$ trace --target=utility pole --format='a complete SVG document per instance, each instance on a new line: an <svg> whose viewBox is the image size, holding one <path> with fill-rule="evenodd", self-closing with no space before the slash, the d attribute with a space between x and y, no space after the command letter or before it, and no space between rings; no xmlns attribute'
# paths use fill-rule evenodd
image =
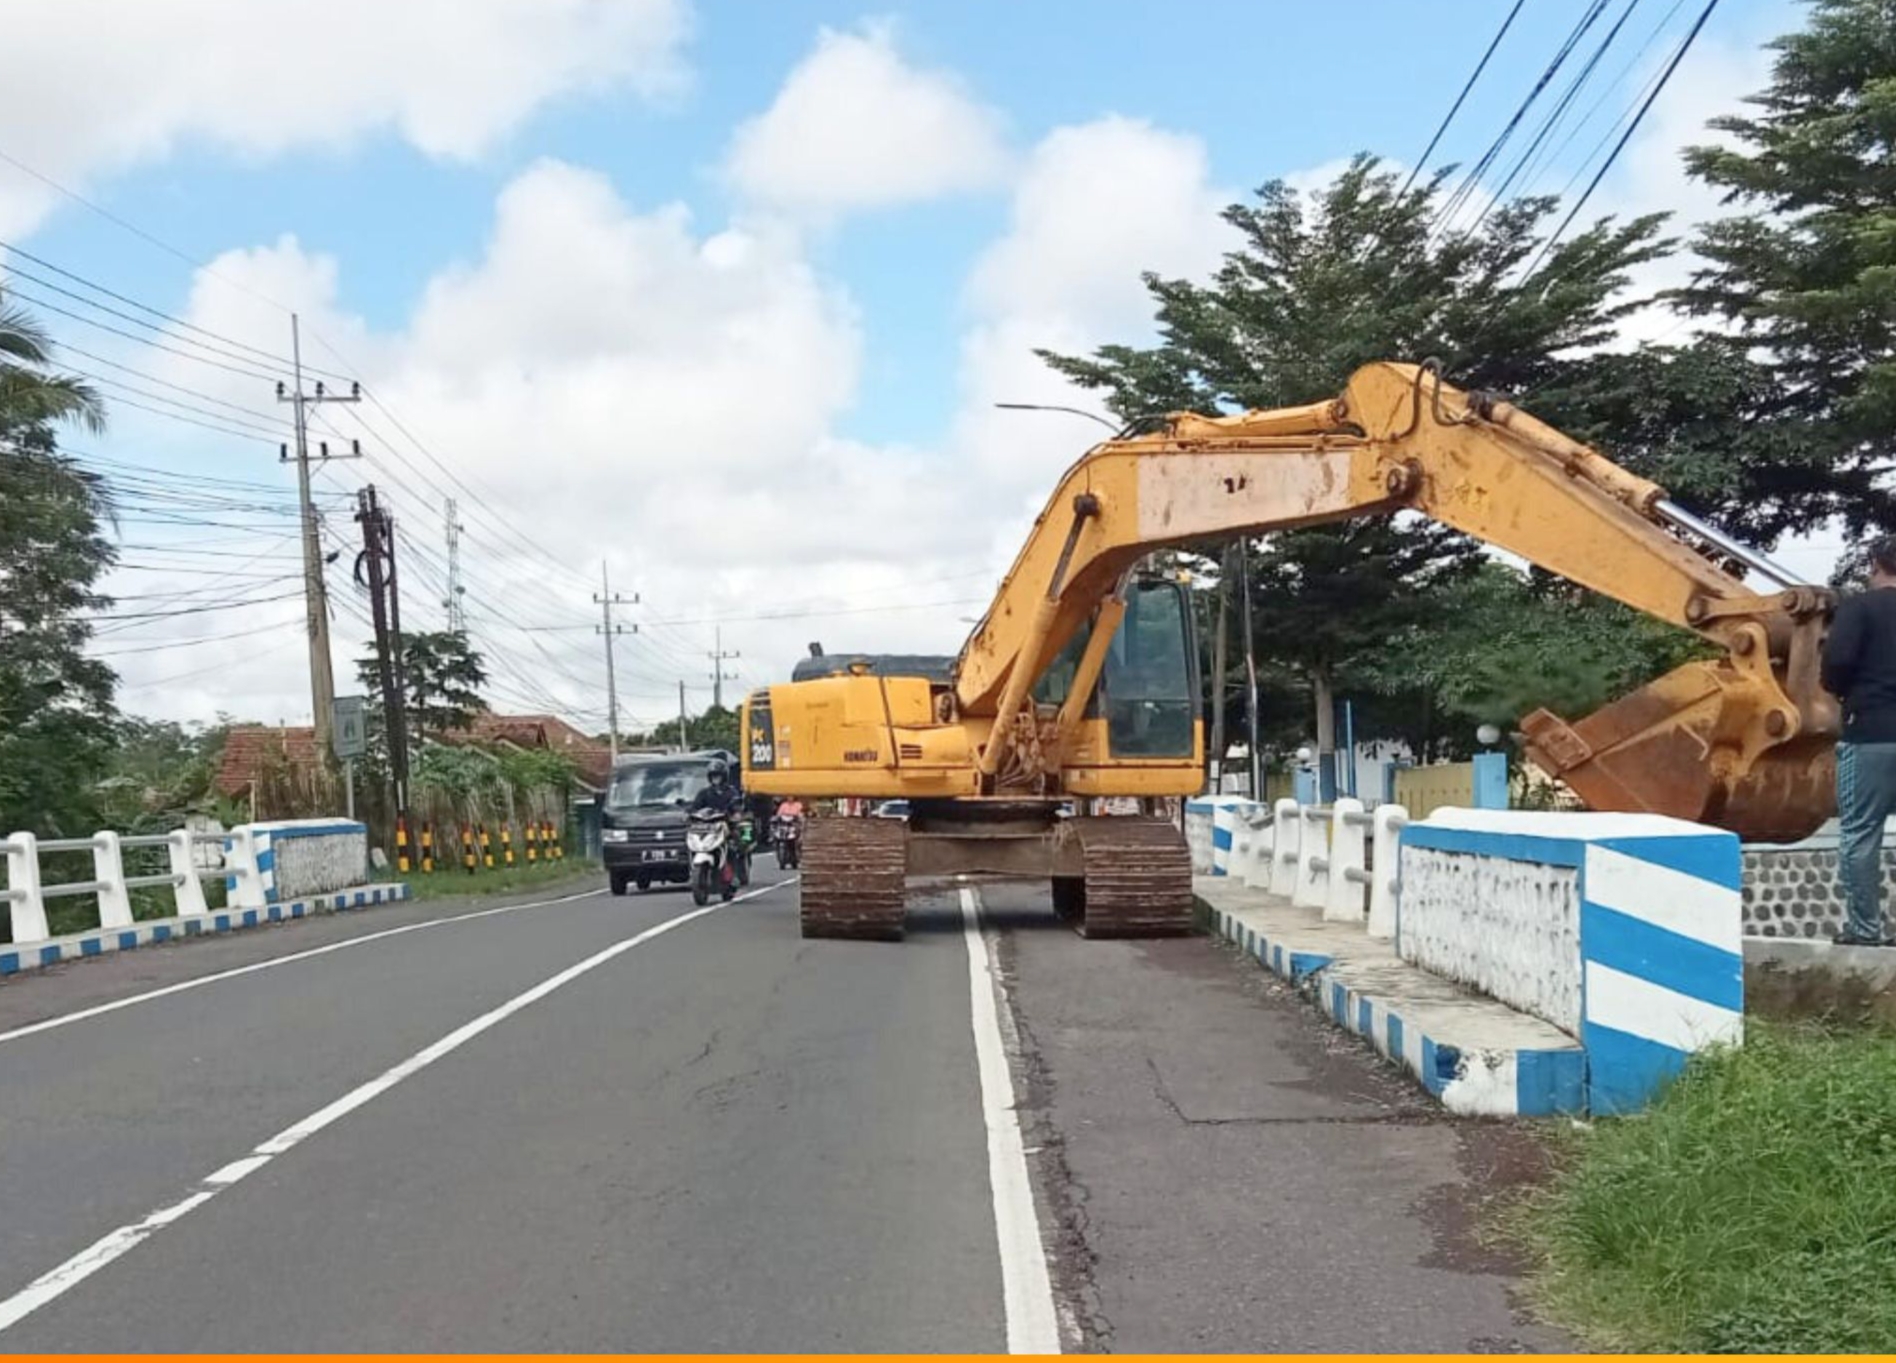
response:
<svg viewBox="0 0 1896 1363"><path fill-rule="evenodd" d="M1228 664L1228 613L1233 580L1233 550L1227 545L1223 555L1215 608L1215 620L1212 647L1211 738L1210 772L1213 794L1223 793L1223 769L1228 745L1226 733L1226 687ZM1253 791L1252 799L1262 798Z"/></svg>
<svg viewBox="0 0 1896 1363"><path fill-rule="evenodd" d="M1245 656L1247 695L1247 721L1252 800L1262 800L1264 796L1260 739L1259 692L1256 667L1256 656L1253 636L1248 541L1241 537L1238 544L1239 586L1241 597L1242 634Z"/></svg>
<svg viewBox="0 0 1896 1363"><path fill-rule="evenodd" d="M685 684L681 679L679 686L680 748L680 754L688 752L690 747L689 743L688 722L686 711Z"/></svg>
<svg viewBox="0 0 1896 1363"><path fill-rule="evenodd" d="M640 597L635 593L630 603L611 592L607 578L607 564L602 560L602 594L595 594L593 600L602 607L602 624L594 629L604 637L607 680L608 684L609 746L610 757L615 763L618 753L618 714L613 640L615 635L627 632L623 625L615 625L612 619L612 607L616 604L637 604ZM635 623L631 632L638 631Z"/></svg>
<svg viewBox="0 0 1896 1363"><path fill-rule="evenodd" d="M447 559L447 593L443 603L450 632L464 634L467 628L464 607L465 588L461 581L460 564L460 536L466 528L458 521L456 500L451 497L445 499L444 509Z"/></svg>
<svg viewBox="0 0 1896 1363"><path fill-rule="evenodd" d="M328 394L319 380L312 395L304 393L300 354L300 327L298 315L291 313L294 391L277 381L277 400L292 403L303 549L313 717L317 753L330 752L334 684L330 649L328 609L318 522L311 495L306 407L312 403L360 401L359 384L353 385L350 396ZM321 446L320 458L325 462L331 457L326 443ZM280 451L280 462L289 462L287 446ZM354 453L337 457L359 457L359 441Z"/></svg>
<svg viewBox="0 0 1896 1363"><path fill-rule="evenodd" d="M357 520L362 525L364 547L357 561L356 579L369 588L374 623L378 681L383 700L385 733L388 747L396 812L401 815L407 810L408 774L405 687L400 661L398 599L395 587L395 563L392 524L386 510L379 505L373 484L359 490Z"/></svg>
<svg viewBox="0 0 1896 1363"><path fill-rule="evenodd" d="M713 683L713 708L722 710L722 681L727 680L737 680L736 675L724 672L722 665L725 661L739 658L740 654L736 651L724 652L721 645L721 626L717 626L714 633L714 649L706 654L712 664L711 679Z"/></svg>

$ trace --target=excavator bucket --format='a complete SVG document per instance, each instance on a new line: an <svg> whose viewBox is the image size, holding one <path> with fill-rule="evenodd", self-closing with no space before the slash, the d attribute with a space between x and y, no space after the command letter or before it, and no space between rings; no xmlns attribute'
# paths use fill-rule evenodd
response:
<svg viewBox="0 0 1896 1363"><path fill-rule="evenodd" d="M1564 781L1590 809L1658 813L1729 829L1746 841L1789 842L1807 837L1835 813L1834 738L1828 735L1797 736L1761 746L1744 742L1765 723L1767 707L1756 683L1724 661L1689 663L1571 725L1544 709L1523 720L1528 756L1540 769Z"/></svg>

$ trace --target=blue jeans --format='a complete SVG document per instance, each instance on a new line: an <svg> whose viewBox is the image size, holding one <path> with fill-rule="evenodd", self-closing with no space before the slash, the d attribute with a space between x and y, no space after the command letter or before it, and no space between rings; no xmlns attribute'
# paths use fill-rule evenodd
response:
<svg viewBox="0 0 1896 1363"><path fill-rule="evenodd" d="M1896 811L1896 743L1844 743L1837 745L1837 781L1840 822L1839 870L1847 904L1850 933L1879 940L1884 933L1882 908L1882 846L1885 821Z"/></svg>

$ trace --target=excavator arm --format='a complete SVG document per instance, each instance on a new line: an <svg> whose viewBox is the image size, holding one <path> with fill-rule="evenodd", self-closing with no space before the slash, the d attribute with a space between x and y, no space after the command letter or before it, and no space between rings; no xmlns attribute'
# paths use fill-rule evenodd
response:
<svg viewBox="0 0 1896 1363"><path fill-rule="evenodd" d="M1112 439L1094 448L1066 474L959 658L946 708L961 717L992 717L975 761L983 780L994 780L1030 721L1029 688L1076 634L1096 619L1115 624L1121 584L1134 565L1156 550L1377 514L1419 513L1648 614L1695 631L1723 655L1687 665L1573 725L1542 710L1522 721L1530 757L1596 808L1644 810L1720 824L1751 838L1785 841L1806 835L1830 814L1838 707L1818 683L1818 660L1832 599L1688 516L1659 489L1506 402L1444 385L1434 367L1378 363L1355 372L1341 397L1311 406L1212 418L1180 413L1149 432ZM1758 593L1726 567L1730 562L1776 580L1777 590ZM1045 751L1056 756L1081 707L1068 704Z"/></svg>

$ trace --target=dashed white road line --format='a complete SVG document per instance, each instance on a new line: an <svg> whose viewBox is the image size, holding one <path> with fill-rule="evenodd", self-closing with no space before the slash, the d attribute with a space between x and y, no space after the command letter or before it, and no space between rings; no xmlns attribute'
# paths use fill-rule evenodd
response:
<svg viewBox="0 0 1896 1363"><path fill-rule="evenodd" d="M431 928L586 899L605 894L602 888L550 899L506 905L384 929L278 957L186 980L1 1032L0 1043L27 1037L162 998L265 970L323 956L336 951Z"/></svg>
<svg viewBox="0 0 1896 1363"><path fill-rule="evenodd" d="M249 1154L229 1163L201 1180L184 1198L108 1234L0 1303L0 1331L5 1331L127 1253L165 1227L169 1226L312 1136L523 1009L622 954L672 930L728 906L717 903L675 916L591 955L458 1028L379 1075L255 1147ZM730 903L742 902L795 882L795 876L739 894Z"/></svg>
<svg viewBox="0 0 1896 1363"><path fill-rule="evenodd" d="M972 1023L987 1139L989 1174L1001 1266L1007 1347L1010 1354L1060 1354L1061 1342L1044 1246L1037 1218L1015 1102L1014 1090L1000 1026L998 987L979 920L980 902L977 889L963 886L959 894L968 956Z"/></svg>

